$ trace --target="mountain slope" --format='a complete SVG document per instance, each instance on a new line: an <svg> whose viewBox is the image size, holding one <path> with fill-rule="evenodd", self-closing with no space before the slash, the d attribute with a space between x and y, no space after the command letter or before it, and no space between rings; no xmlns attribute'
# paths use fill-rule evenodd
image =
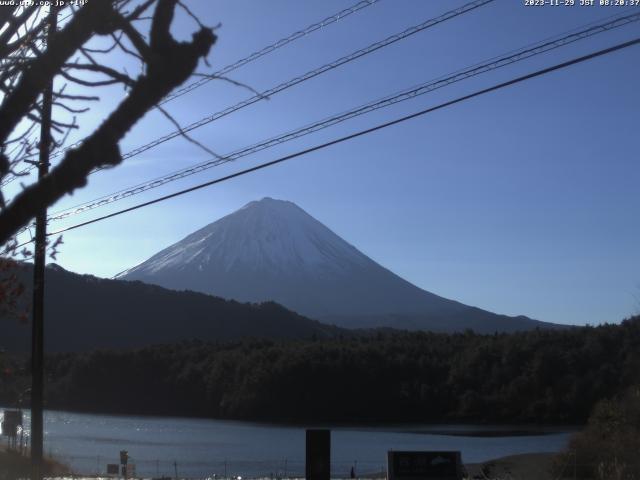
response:
<svg viewBox="0 0 640 480"><path fill-rule="evenodd" d="M387 327L449 331L471 328L479 332L523 330L550 325L523 317L507 317L465 305L422 290L379 265L294 204L290 202L265 198L250 203L233 213L197 231L153 256L141 264L118 275L121 279L142 281L178 290L187 289L216 295L220 297L252 302L273 300L303 315L350 328Z"/></svg>
<svg viewBox="0 0 640 480"><path fill-rule="evenodd" d="M161 343L174 343L181 340L225 341L248 337L280 339L322 338L337 335L340 330L303 317L274 303L255 305L243 304L194 292L178 292L136 282L102 279L88 275L78 275L54 265L46 269L45 310L45 346L47 351L83 351L99 348L135 347ZM16 319L1 319L0 347L17 352L27 352L30 344L30 324L21 324ZM29 285L32 277L32 265L26 264L19 267L25 285ZM31 299L31 292L25 292L25 302Z"/></svg>

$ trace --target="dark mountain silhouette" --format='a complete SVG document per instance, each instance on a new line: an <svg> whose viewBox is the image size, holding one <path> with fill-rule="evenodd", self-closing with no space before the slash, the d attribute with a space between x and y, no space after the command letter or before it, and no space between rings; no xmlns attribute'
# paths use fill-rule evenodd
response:
<svg viewBox="0 0 640 480"><path fill-rule="evenodd" d="M497 314L444 298L419 288L378 264L291 202L266 198L253 202L190 235L153 256L143 263L120 274L118 278L141 281L179 290L187 289L238 300L255 302L273 300L307 317L349 328L369 328L388 327L404 329L449 332L467 329L486 333L526 330L538 327L549 328L555 325L530 319L524 316L512 317Z"/></svg>
<svg viewBox="0 0 640 480"><path fill-rule="evenodd" d="M177 292L153 285L105 279L69 272L54 264L46 268L45 309L45 347L47 351L84 351L99 348L133 347L195 339L210 341L225 341L248 337L278 339L324 338L338 334L341 330L303 317L275 303L245 304L194 292ZM30 347L30 323L21 323L15 318L2 318L0 322L0 347L15 352L27 352ZM25 285L30 286L33 268L30 263L18 266ZM31 302L31 288L24 295L25 305Z"/></svg>

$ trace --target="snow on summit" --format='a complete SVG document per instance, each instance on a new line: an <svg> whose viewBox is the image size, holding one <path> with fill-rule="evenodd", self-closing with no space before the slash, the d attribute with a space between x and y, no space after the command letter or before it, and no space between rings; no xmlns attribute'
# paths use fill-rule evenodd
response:
<svg viewBox="0 0 640 480"><path fill-rule="evenodd" d="M370 260L292 202L277 200L268 197L258 201L250 202L242 208L195 232L179 242L160 252L142 264L126 272L122 277L160 273L164 270L171 269L187 270L194 269L202 270L212 266L227 273L237 267L258 271L262 269L288 271L303 269L320 269L327 270L348 268L352 264L364 264Z"/></svg>

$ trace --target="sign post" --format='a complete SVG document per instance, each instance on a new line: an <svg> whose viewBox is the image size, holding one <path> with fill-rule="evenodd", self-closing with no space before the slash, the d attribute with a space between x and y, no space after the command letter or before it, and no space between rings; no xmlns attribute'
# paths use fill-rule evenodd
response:
<svg viewBox="0 0 640 480"><path fill-rule="evenodd" d="M128 457L128 452L125 450L121 450L120 453L120 460L121 472L122 476L126 479L127 477L128 469L127 471Z"/></svg>

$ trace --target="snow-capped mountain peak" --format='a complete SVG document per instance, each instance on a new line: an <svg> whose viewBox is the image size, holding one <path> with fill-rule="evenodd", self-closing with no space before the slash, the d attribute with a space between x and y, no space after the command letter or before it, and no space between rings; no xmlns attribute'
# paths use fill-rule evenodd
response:
<svg viewBox="0 0 640 480"><path fill-rule="evenodd" d="M206 226L133 268L118 275L123 278L158 274L169 269L202 271L210 266L227 273L235 268L245 268L255 272L265 269L285 272L302 269L341 270L352 265L365 265L370 260L292 202L272 199L267 197L257 201L253 201L236 211Z"/></svg>
<svg viewBox="0 0 640 480"><path fill-rule="evenodd" d="M249 203L236 211L204 227L158 253L139 265L121 273L118 277L127 280L139 280L178 290L193 290L235 300L252 302L275 301L310 318L330 321L347 327L396 326L403 328L427 328L437 322L439 329L478 328L478 322L487 322L489 331L494 331L493 326L512 319L446 299L416 287L373 261L292 202L267 198ZM505 330L498 325L494 330ZM472 318L475 323L465 321Z"/></svg>

